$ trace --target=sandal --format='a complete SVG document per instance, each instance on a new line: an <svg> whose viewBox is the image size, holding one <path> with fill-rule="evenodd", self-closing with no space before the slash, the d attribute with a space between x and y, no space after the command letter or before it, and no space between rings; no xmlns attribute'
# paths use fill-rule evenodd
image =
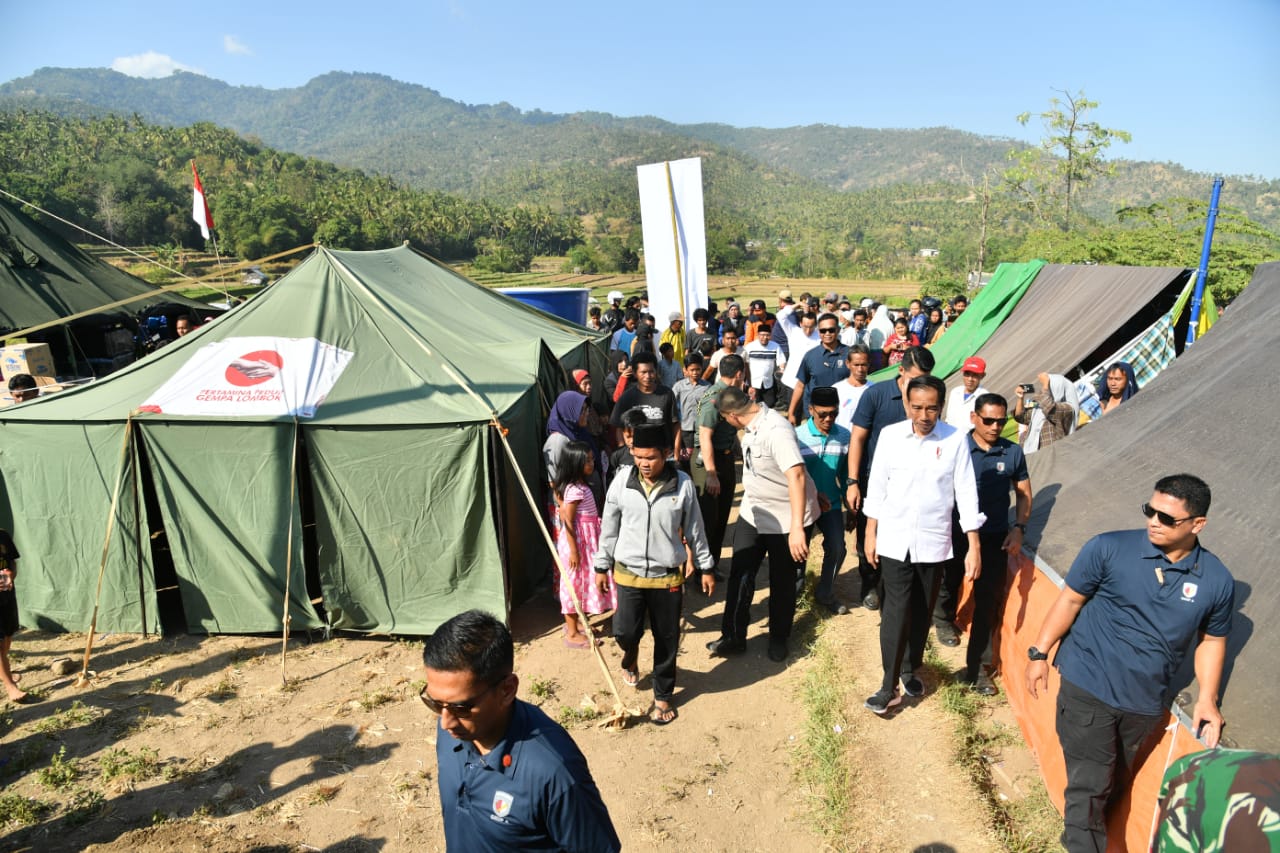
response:
<svg viewBox="0 0 1280 853"><path fill-rule="evenodd" d="M658 706L656 702L649 716L652 723L659 725L666 725L672 722L678 718L678 711L674 706L669 705L665 708Z"/></svg>
<svg viewBox="0 0 1280 853"><path fill-rule="evenodd" d="M623 669L623 682L629 686L636 687L639 681L639 675L638 670L630 669Z"/></svg>
<svg viewBox="0 0 1280 853"><path fill-rule="evenodd" d="M571 640L566 636L563 641L566 647L576 649L586 649L590 647L590 641L588 638L584 637L578 640Z"/></svg>

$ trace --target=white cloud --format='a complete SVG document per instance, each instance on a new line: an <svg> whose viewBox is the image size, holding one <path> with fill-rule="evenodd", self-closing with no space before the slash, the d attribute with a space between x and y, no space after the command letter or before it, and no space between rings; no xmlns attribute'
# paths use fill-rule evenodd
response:
<svg viewBox="0 0 1280 853"><path fill-rule="evenodd" d="M166 55L151 51L136 55L116 58L111 64L111 69L130 76L145 78L160 78L168 76L179 70L197 73L202 73L197 69L179 62Z"/></svg>
<svg viewBox="0 0 1280 853"><path fill-rule="evenodd" d="M224 49L227 54L252 55L252 50L234 35L224 35L223 39Z"/></svg>

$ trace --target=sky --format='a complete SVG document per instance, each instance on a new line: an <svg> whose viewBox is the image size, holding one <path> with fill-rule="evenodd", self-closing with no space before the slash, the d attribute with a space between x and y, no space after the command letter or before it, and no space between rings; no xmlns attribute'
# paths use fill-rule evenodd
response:
<svg viewBox="0 0 1280 853"><path fill-rule="evenodd" d="M1210 174L1280 178L1280 0L1077 0L1073 3L822 0L789 3L650 0L636 3L487 0L367 0L361 3L279 0L188 5L137 0L126 3L0 0L0 83L27 75L41 67L107 67L138 76L162 76L180 67L237 85L293 89L328 71L374 72L432 88L448 98L471 104L500 103L552 112L602 111L620 116L653 115L679 124L709 122L774 128L813 124L883 128L948 127L1035 142L1044 134L1037 118L1058 90L1085 94L1100 105L1090 118L1133 134L1132 144L1112 147L1110 157L1173 162ZM1015 118L1024 111L1033 115L1025 128Z"/></svg>

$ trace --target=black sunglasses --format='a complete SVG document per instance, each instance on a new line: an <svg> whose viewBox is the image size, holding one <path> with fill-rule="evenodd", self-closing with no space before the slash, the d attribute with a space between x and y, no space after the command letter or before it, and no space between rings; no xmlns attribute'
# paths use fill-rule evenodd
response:
<svg viewBox="0 0 1280 853"><path fill-rule="evenodd" d="M817 330L821 333L831 333L833 334L839 331L838 327L822 327Z"/></svg>
<svg viewBox="0 0 1280 853"><path fill-rule="evenodd" d="M496 682L476 696L462 702L442 702L431 697L427 692L426 685L418 696L429 710L438 715L447 709L451 715L460 719L467 719L473 714L478 703L498 686Z"/></svg>
<svg viewBox="0 0 1280 853"><path fill-rule="evenodd" d="M822 411L815 409L811 409L811 413L815 420L826 420L835 418L837 415L837 410L832 410Z"/></svg>
<svg viewBox="0 0 1280 853"><path fill-rule="evenodd" d="M1006 417L998 417L994 418L988 417L978 416L978 419L984 424L988 426L998 426L1003 428L1010 418Z"/></svg>
<svg viewBox="0 0 1280 853"><path fill-rule="evenodd" d="M1154 508L1148 503L1143 503L1140 508L1145 517L1149 519L1156 518L1161 525L1167 527L1175 527L1184 522L1194 519L1197 516L1190 516L1179 519L1175 519L1172 515Z"/></svg>

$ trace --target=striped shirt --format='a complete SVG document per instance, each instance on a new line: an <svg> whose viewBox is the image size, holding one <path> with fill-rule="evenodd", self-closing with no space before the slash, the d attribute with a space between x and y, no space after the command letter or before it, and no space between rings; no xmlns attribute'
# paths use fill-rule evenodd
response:
<svg viewBox="0 0 1280 853"><path fill-rule="evenodd" d="M776 370L786 366L786 357L781 351L777 343L771 340L767 345L755 340L744 347L743 354L747 360L751 388L768 389L774 386Z"/></svg>
<svg viewBox="0 0 1280 853"><path fill-rule="evenodd" d="M846 428L833 424L828 434L821 432L811 417L795 428L804 464L819 493L825 495L836 506L843 504L848 475L848 452L852 433Z"/></svg>

